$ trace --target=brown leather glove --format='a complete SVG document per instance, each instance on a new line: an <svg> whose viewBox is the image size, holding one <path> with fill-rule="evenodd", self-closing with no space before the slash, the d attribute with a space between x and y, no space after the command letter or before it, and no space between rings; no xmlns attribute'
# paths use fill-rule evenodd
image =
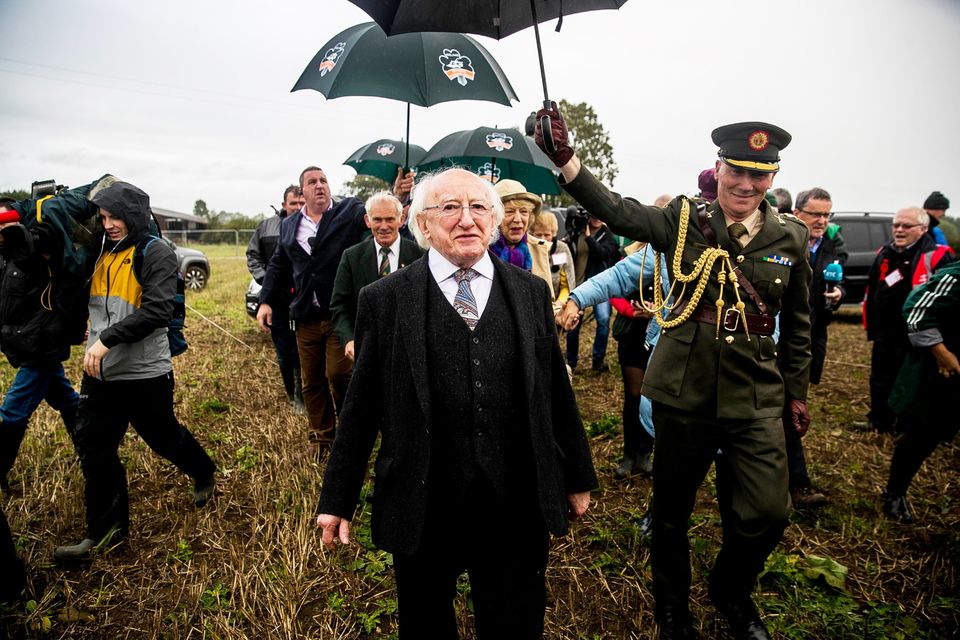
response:
<svg viewBox="0 0 960 640"><path fill-rule="evenodd" d="M802 438L807 432L811 421L806 401L800 400L790 400L790 410L792 426L798 435Z"/></svg>
<svg viewBox="0 0 960 640"><path fill-rule="evenodd" d="M558 109L556 102L551 102L551 107L540 109L536 114L536 120L534 132L534 140L537 145L551 160L558 167L562 167L574 156L574 150L569 146L568 132L565 122ZM551 153L545 144L542 128L542 119L546 115L550 120L550 135L552 139L554 148Z"/></svg>

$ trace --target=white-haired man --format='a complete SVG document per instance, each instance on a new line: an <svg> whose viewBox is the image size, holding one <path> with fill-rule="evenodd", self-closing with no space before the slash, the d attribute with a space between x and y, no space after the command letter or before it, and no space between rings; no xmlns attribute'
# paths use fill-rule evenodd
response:
<svg viewBox="0 0 960 640"><path fill-rule="evenodd" d="M585 513L597 482L587 442L557 340L549 290L542 279L490 257L488 247L503 216L503 207L491 185L469 172L454 168L422 180L414 190L410 226L428 250L425 258L362 289L359 300L354 374L326 472L318 510L325 545L349 542L350 525L373 447L379 433L372 525L373 543L394 555L401 638L458 638L453 603L458 575L469 573L478 637L541 638L543 631L548 533L565 534L568 520Z"/></svg>

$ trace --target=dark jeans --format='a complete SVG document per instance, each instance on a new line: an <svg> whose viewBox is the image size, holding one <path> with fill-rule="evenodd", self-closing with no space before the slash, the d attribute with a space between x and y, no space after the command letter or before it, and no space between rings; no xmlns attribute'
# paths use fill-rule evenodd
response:
<svg viewBox="0 0 960 640"><path fill-rule="evenodd" d="M99 540L115 526L125 532L129 525L129 512L126 474L117 451L129 424L153 450L195 480L209 478L215 471L214 463L190 432L178 422L173 410L174 379L172 372L159 377L137 380L103 381L84 375L81 385L76 444L85 481L87 537Z"/></svg>
<svg viewBox="0 0 960 640"><path fill-rule="evenodd" d="M270 328L270 334L275 347L277 362L281 371L300 368L299 353L297 347L296 334L290 327L290 321L285 315L280 317L275 313L273 323Z"/></svg>
<svg viewBox="0 0 960 640"><path fill-rule="evenodd" d="M419 550L410 555L394 553L400 635L400 640L455 640L459 637L453 603L458 577L466 570L470 580L478 640L533 640L542 638L546 600L545 577L549 546L549 535L537 508L529 504L520 506L498 497L489 482L481 478L474 481L459 504L435 505L429 509ZM508 533L491 529L491 516L502 522L510 522Z"/></svg>
<svg viewBox="0 0 960 640"><path fill-rule="evenodd" d="M606 353L610 327L611 304L608 300L593 306L596 328L592 350L592 357L595 362L604 359ZM578 362L579 352L580 323L572 330L566 333L566 359L571 368L575 369Z"/></svg>
<svg viewBox="0 0 960 640"><path fill-rule="evenodd" d="M669 610L687 612L691 575L687 532L697 492L719 449L723 451L724 468L723 489L718 485L717 495L723 522L723 544L710 576L711 592L733 599L749 596L767 557L780 540L787 521L789 501L781 417L738 420L725 420L706 418L654 402L653 413L656 432L654 475L652 554L653 588L658 615Z"/></svg>
<svg viewBox="0 0 960 640"><path fill-rule="evenodd" d="M296 338L300 356L303 386L303 398L307 413L310 431L310 440L325 446L331 445L334 438L337 416L340 412L352 372L352 363L346 356L329 320L316 321L297 321Z"/></svg>
<svg viewBox="0 0 960 640"><path fill-rule="evenodd" d="M79 396L65 377L63 366L59 363L46 367L35 367L23 366L18 369L12 385L5 395L0 411L0 477L5 477L12 467L17 457L30 418L41 402L45 400L52 408L60 412L63 417L68 433L72 439Z"/></svg>

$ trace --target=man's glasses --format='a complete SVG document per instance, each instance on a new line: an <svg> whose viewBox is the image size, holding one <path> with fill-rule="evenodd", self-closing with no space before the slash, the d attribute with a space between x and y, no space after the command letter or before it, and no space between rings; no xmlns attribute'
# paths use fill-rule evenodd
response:
<svg viewBox="0 0 960 640"><path fill-rule="evenodd" d="M817 218L822 218L828 220L834 216L832 212L821 213L817 212L813 212L802 209L798 209L798 211L806 215Z"/></svg>
<svg viewBox="0 0 960 640"><path fill-rule="evenodd" d="M919 226L923 226L919 223L901 223L895 222L891 225L893 229L900 229L909 230Z"/></svg>
<svg viewBox="0 0 960 640"><path fill-rule="evenodd" d="M470 213L473 218L481 218L487 215L491 212L491 208L487 204L480 202L473 202L466 204L453 201L424 207L423 211L438 209L438 216L442 218L460 217L462 211L466 209Z"/></svg>

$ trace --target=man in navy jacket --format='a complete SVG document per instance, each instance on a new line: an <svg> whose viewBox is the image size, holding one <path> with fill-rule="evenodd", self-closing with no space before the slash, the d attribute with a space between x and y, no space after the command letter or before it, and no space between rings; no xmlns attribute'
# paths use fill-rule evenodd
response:
<svg viewBox="0 0 960 640"><path fill-rule="evenodd" d="M337 269L344 250L359 242L366 229L363 204L353 197L333 202L325 173L317 166L309 166L300 175L300 184L305 200L304 208L282 220L278 247L269 260L260 296L261 305L257 315L258 324L267 332L273 320L273 306L292 283L294 294L289 306L290 316L296 325L303 383L303 396L310 426L310 441L317 456L325 455L332 443L337 419L351 374L351 363L335 333L331 322L330 301Z"/></svg>

